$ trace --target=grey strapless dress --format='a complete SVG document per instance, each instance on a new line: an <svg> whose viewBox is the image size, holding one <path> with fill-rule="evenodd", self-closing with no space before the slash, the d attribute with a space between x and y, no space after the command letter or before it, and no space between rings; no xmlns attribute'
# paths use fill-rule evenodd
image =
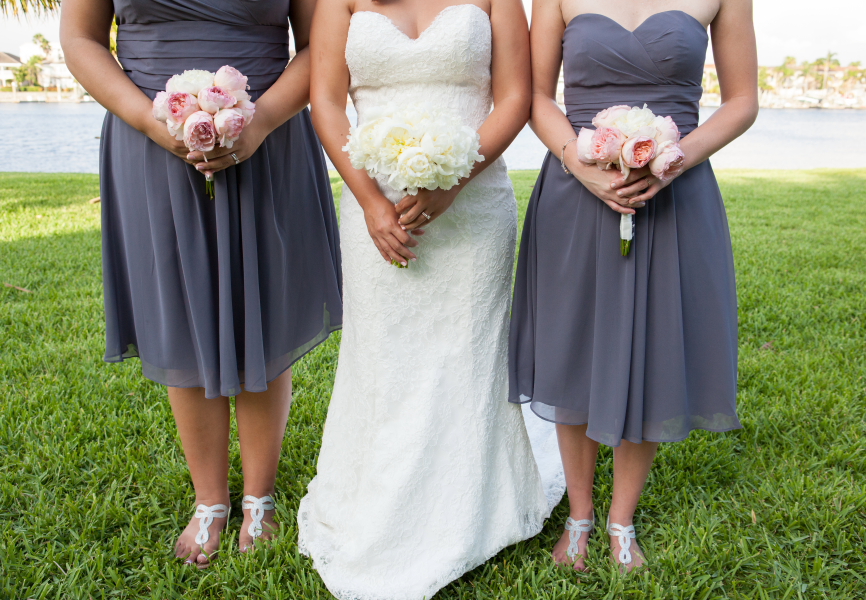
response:
<svg viewBox="0 0 866 600"><path fill-rule="evenodd" d="M531 199L520 247L510 339L510 401L527 402L540 417L562 424L586 424L589 438L616 447L623 441L679 441L695 429L723 431L740 427L736 412L737 372L737 304L732 249L723 200L708 160L684 173L637 212L635 240L629 257L620 256L618 215L561 169L558 156L547 155ZM708 39L704 26L683 11L669 11L653 15L632 33L603 15L581 14L566 26L563 42L566 113L576 132L603 109L615 105L648 106L657 114L672 117L685 135L697 127L701 82Z"/></svg>
<svg viewBox="0 0 866 600"><path fill-rule="evenodd" d="M337 222L324 155L306 109L270 134L252 158L215 175L216 200L206 197L203 175L110 113L103 127L100 167L103 229L103 256L107 344L105 360L112 363L138 355L146 377L172 387L204 387L208 398L267 389L267 384L342 324L340 264ZM152 99L170 77L187 69L216 69L231 64L248 76L254 101L278 79L288 62L288 0L257 2L241 0L114 0L118 25L118 58L131 80Z"/></svg>

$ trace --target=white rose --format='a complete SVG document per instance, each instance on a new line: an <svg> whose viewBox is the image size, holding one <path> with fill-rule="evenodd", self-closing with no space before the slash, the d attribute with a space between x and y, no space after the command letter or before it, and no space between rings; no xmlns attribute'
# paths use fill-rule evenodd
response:
<svg viewBox="0 0 866 600"><path fill-rule="evenodd" d="M204 88L214 86L214 73L203 70L188 70L179 75L175 75L169 79L166 86L166 90L170 93L177 92L183 92L196 96Z"/></svg>
<svg viewBox="0 0 866 600"><path fill-rule="evenodd" d="M618 128L627 137L631 137L637 135L642 135L650 137L655 137L655 115L645 104L643 108L632 107L629 111L622 114L613 121L613 127Z"/></svg>

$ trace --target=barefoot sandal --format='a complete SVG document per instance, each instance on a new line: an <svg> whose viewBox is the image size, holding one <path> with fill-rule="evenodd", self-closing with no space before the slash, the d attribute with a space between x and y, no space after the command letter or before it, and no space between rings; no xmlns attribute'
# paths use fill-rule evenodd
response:
<svg viewBox="0 0 866 600"><path fill-rule="evenodd" d="M262 535L263 531L262 521L265 515L265 510L275 510L275 502L272 496L268 495L260 498L251 495L247 495L243 497L242 508L245 510L250 510L250 514L252 521L247 530L253 541Z"/></svg>
<svg viewBox="0 0 866 600"><path fill-rule="evenodd" d="M566 522L565 528L569 533L569 545L565 555L574 562L579 554L579 548L578 543L584 531L588 534L594 530L594 521L586 519L578 520L569 517Z"/></svg>
<svg viewBox="0 0 866 600"><path fill-rule="evenodd" d="M631 540L636 538L635 528L632 524L626 527L616 523L610 523L608 518L607 532L611 536L617 538L620 545L619 560L622 565L629 565L632 561L632 555L629 549L631 545Z"/></svg>
<svg viewBox="0 0 866 600"><path fill-rule="evenodd" d="M215 518L228 518L230 510L229 507L223 504L218 504L210 506L199 504L196 508L194 518L199 519L199 530L195 538L195 542L202 548L210 539L209 527L212 525Z"/></svg>

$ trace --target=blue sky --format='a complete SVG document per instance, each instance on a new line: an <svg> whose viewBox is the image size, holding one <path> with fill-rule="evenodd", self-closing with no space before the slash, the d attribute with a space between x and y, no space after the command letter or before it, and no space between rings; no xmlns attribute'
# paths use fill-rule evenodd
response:
<svg viewBox="0 0 866 600"><path fill-rule="evenodd" d="M858 60L866 64L866 0L753 0L760 64L773 66L780 64L784 56L791 55L800 60L813 60L830 50L837 52L843 64ZM52 41L58 41L58 17L38 18L19 20L0 15L0 50L17 53L20 45L30 40L35 33L41 32ZM531 0L523 0L528 7ZM707 62L713 62L710 54Z"/></svg>

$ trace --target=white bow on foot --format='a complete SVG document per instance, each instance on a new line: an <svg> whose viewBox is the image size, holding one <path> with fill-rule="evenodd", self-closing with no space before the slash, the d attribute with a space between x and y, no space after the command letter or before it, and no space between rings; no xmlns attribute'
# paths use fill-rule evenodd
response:
<svg viewBox="0 0 866 600"><path fill-rule="evenodd" d="M625 527L619 524L610 522L608 517L607 533L612 537L616 537L620 545L619 562L624 565L629 565L632 561L632 555L630 551L631 540L636 538L635 527L632 525Z"/></svg>
<svg viewBox="0 0 866 600"><path fill-rule="evenodd" d="M594 521L586 519L578 520L569 517L566 522L565 528L569 533L569 545L566 551L566 556L574 562L579 553L579 541L584 532L591 533L594 529Z"/></svg>
<svg viewBox="0 0 866 600"><path fill-rule="evenodd" d="M243 510L250 510L250 514L252 521L247 530L253 541L262 535L263 531L262 521L265 515L265 510L275 510L275 502L272 496L268 495L260 498L251 495L247 495L243 497L242 506Z"/></svg>
<svg viewBox="0 0 866 600"><path fill-rule="evenodd" d="M199 530L195 538L196 544L203 547L210 539L209 527L212 525L215 518L228 518L230 508L223 504L218 504L209 506L202 504L197 505L194 517L199 519Z"/></svg>

